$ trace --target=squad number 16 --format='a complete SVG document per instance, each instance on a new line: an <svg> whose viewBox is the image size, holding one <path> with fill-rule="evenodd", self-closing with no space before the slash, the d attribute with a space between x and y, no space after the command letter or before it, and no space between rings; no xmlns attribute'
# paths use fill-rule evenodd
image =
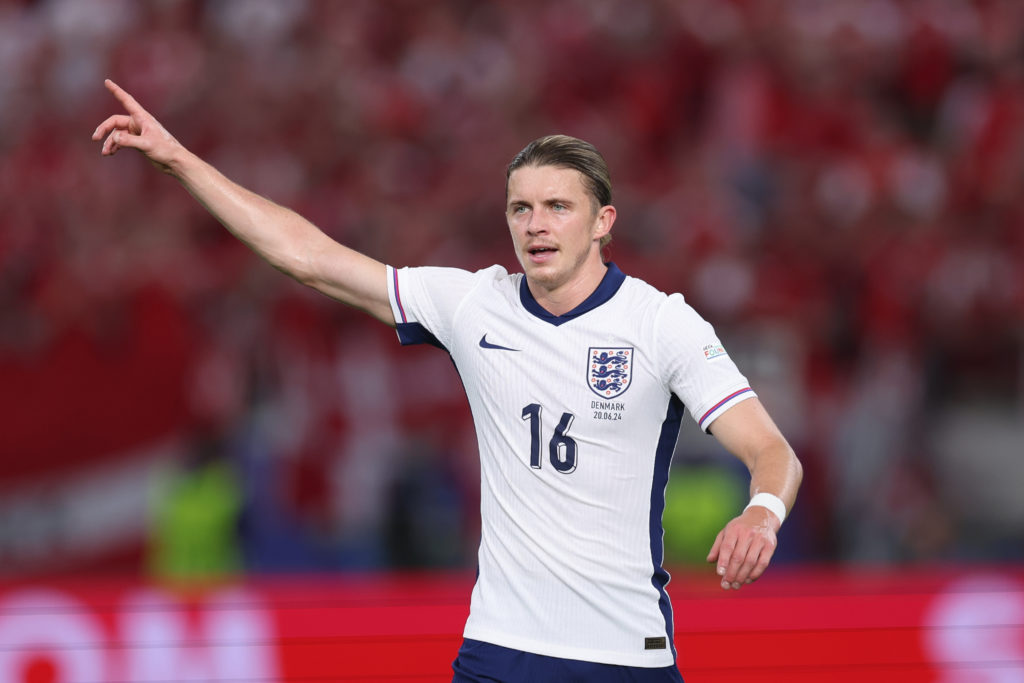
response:
<svg viewBox="0 0 1024 683"><path fill-rule="evenodd" d="M575 416L569 412L564 412L548 444L549 458L552 465L556 470L564 474L572 473L576 469L578 452L577 443L567 433L571 426ZM522 409L522 420L529 420L531 437L530 462L531 467L535 469L541 469L541 419L542 405L533 402Z"/></svg>

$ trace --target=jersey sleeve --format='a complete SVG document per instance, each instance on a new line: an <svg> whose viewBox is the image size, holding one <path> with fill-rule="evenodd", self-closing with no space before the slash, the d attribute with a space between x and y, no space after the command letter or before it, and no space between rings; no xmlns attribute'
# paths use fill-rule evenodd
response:
<svg viewBox="0 0 1024 683"><path fill-rule="evenodd" d="M703 431L707 432L715 419L737 403L756 396L745 376L741 373L717 337L712 326L687 304L681 294L674 294L670 296L659 314L657 332L659 361L671 391L683 401L691 415Z"/></svg>
<svg viewBox="0 0 1024 683"><path fill-rule="evenodd" d="M387 265L389 298L396 323L396 331L402 345L428 343L448 350L451 346L453 322L459 306L474 285L475 273L455 268L434 267L396 268Z"/></svg>

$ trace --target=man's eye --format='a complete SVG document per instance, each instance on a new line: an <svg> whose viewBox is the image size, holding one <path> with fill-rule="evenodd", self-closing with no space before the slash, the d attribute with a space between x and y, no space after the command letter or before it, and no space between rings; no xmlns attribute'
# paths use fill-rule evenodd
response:
<svg viewBox="0 0 1024 683"><path fill-rule="evenodd" d="M526 212L527 211L527 207L520 205L513 208L513 213L518 214L522 214Z"/></svg>
<svg viewBox="0 0 1024 683"><path fill-rule="evenodd" d="M553 210L558 211L562 211L566 210L567 207L563 204L559 203L556 203L552 205Z"/></svg>

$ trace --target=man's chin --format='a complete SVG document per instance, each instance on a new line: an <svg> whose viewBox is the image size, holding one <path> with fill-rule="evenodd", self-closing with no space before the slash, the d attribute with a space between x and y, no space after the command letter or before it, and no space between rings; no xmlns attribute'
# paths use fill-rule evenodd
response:
<svg viewBox="0 0 1024 683"><path fill-rule="evenodd" d="M557 279L557 271L553 264L549 263L538 264L527 261L523 265L525 276L532 282L543 285L547 285Z"/></svg>

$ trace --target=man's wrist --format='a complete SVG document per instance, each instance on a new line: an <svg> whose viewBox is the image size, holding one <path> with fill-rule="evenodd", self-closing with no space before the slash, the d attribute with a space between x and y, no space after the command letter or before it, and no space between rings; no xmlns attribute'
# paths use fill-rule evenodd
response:
<svg viewBox="0 0 1024 683"><path fill-rule="evenodd" d="M785 504L780 498L772 494L762 492L754 495L744 510L745 511L753 506L757 506L766 508L778 517L780 524L785 520L787 511Z"/></svg>

